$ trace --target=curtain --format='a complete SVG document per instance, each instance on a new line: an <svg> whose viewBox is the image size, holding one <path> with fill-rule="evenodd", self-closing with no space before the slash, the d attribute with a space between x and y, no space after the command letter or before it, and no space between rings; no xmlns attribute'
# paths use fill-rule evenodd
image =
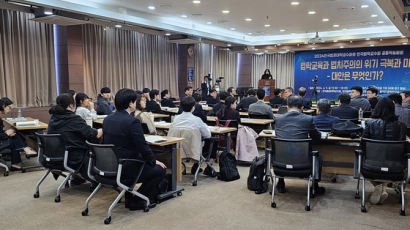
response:
<svg viewBox="0 0 410 230"><path fill-rule="evenodd" d="M282 54L274 53L276 54L264 54L260 55L254 54L252 56L252 76L253 87L258 88L258 82L263 74L265 69L270 69L272 75L275 80L276 78L276 87L281 88L289 87L289 86L293 87L294 83L294 53L290 53Z"/></svg>
<svg viewBox="0 0 410 230"><path fill-rule="evenodd" d="M195 55L194 57L195 61L195 79L194 88L200 88L203 81L204 76L208 75L209 74L213 75L212 71L213 65L212 67L213 51L213 46L209 44L200 43L195 45L195 51L194 49ZM215 81L213 78L213 83L215 83Z"/></svg>
<svg viewBox="0 0 410 230"><path fill-rule="evenodd" d="M34 18L34 15L22 12L12 11L0 9L0 97L8 97L18 106L45 106L53 103L57 94L56 89L56 79L54 47L53 25L28 20Z"/></svg>
<svg viewBox="0 0 410 230"><path fill-rule="evenodd" d="M178 95L177 66L177 49L175 44L169 43L166 37L146 34L126 30L107 28L95 25L83 25L83 39L84 43L83 54L85 91L90 95L94 97L98 94L101 88L105 86L110 87L114 93L123 88L140 89L146 88L162 90L168 89L173 97Z"/></svg>
<svg viewBox="0 0 410 230"><path fill-rule="evenodd" d="M214 78L224 77L224 78L221 82L220 88L224 90L227 90L230 86L237 88L237 70L238 58L238 54L230 51L228 50L224 50L220 49L215 51L214 58L213 63L214 61Z"/></svg>

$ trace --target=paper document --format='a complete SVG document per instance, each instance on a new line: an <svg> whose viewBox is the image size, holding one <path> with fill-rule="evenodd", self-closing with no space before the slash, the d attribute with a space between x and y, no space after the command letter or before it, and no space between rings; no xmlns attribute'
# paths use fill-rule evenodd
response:
<svg viewBox="0 0 410 230"><path fill-rule="evenodd" d="M108 116L106 115L98 115L97 114L96 119L104 119Z"/></svg>
<svg viewBox="0 0 410 230"><path fill-rule="evenodd" d="M34 126L38 126L38 122L39 122L38 120L34 120L32 121L28 121L16 122L16 127L21 127Z"/></svg>
<svg viewBox="0 0 410 230"><path fill-rule="evenodd" d="M146 136L145 139L147 142L154 143L159 142L166 141L166 139L160 136Z"/></svg>

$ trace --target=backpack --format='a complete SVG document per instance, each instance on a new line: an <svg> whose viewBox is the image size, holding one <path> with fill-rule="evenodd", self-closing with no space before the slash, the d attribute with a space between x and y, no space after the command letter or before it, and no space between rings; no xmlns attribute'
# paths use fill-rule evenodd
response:
<svg viewBox="0 0 410 230"><path fill-rule="evenodd" d="M361 127L349 120L345 121L339 120L340 121L335 121L332 125L331 133L335 136L345 137L356 138L361 136L362 134L363 128Z"/></svg>
<svg viewBox="0 0 410 230"><path fill-rule="evenodd" d="M227 138L229 138L225 135L216 135L217 138L219 138L218 145L218 147L225 148L223 147L227 147ZM220 123L219 119L216 119L216 126L221 127L229 127L231 120L227 120L224 125ZM230 139L230 143L231 143L229 147L231 148L229 149L234 149L232 148L236 145L235 144L231 137L229 137Z"/></svg>
<svg viewBox="0 0 410 230"><path fill-rule="evenodd" d="M251 164L249 172L249 175L247 179L247 186L249 190L253 191L257 194L265 193L266 192L268 188L268 184L267 183L264 179L266 167L266 160L264 155L260 157L255 157Z"/></svg>
<svg viewBox="0 0 410 230"><path fill-rule="evenodd" d="M236 166L236 160L235 156L225 150L224 150L220 156L219 159L219 163L220 171L218 177L219 180L226 181L233 181L239 179L240 177L239 173Z"/></svg>

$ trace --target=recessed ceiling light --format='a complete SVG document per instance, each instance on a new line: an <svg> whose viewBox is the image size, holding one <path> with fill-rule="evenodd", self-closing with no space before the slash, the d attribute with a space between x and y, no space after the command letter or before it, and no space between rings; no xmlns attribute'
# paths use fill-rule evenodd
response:
<svg viewBox="0 0 410 230"><path fill-rule="evenodd" d="M371 14L373 15L369 16L373 18L379 16L376 14Z"/></svg>
<svg viewBox="0 0 410 230"><path fill-rule="evenodd" d="M280 32L285 32L287 30L283 29L280 29Z"/></svg>
<svg viewBox="0 0 410 230"><path fill-rule="evenodd" d="M341 25L335 24L332 26L336 28L340 26Z"/></svg>
<svg viewBox="0 0 410 230"><path fill-rule="evenodd" d="M188 16L184 14L180 16L183 18L187 18Z"/></svg>
<svg viewBox="0 0 410 230"><path fill-rule="evenodd" d="M192 2L195 4L200 4L202 2L199 0L193 0Z"/></svg>
<svg viewBox="0 0 410 230"><path fill-rule="evenodd" d="M116 24L115 27L117 28L121 28L123 26L119 24Z"/></svg>
<svg viewBox="0 0 410 230"><path fill-rule="evenodd" d="M205 24L211 25L209 24L211 24L213 23L209 21Z"/></svg>
<svg viewBox="0 0 410 230"><path fill-rule="evenodd" d="M401 43L404 45L405 45L409 44L406 42Z"/></svg>
<svg viewBox="0 0 410 230"><path fill-rule="evenodd" d="M168 33L165 33L165 36L170 36L172 34Z"/></svg>
<svg viewBox="0 0 410 230"><path fill-rule="evenodd" d="M44 14L47 15L53 15L53 11L49 9L48 9L44 11Z"/></svg>
<svg viewBox="0 0 410 230"><path fill-rule="evenodd" d="M225 14L229 14L231 12L228 10L222 10L222 13Z"/></svg>
<svg viewBox="0 0 410 230"><path fill-rule="evenodd" d="M280 46L281 44L282 43L278 43L277 46Z"/></svg>
<svg viewBox="0 0 410 230"><path fill-rule="evenodd" d="M316 11L308 11L309 16L310 15L312 15L316 14Z"/></svg>
<svg viewBox="0 0 410 230"><path fill-rule="evenodd" d="M365 40L370 40L370 38L366 38Z"/></svg>
<svg viewBox="0 0 410 230"><path fill-rule="evenodd" d="M296 6L300 4L299 2L295 1L291 2L292 7L293 6Z"/></svg>
<svg viewBox="0 0 410 230"><path fill-rule="evenodd" d="M351 40L348 42L353 43L353 41Z"/></svg>
<svg viewBox="0 0 410 230"><path fill-rule="evenodd" d="M361 8L368 8L370 6L368 5L364 5L366 4L362 5L361 4Z"/></svg>
<svg viewBox="0 0 410 230"><path fill-rule="evenodd" d="M385 23L383 22L385 21L379 21L376 23L381 24Z"/></svg>
<svg viewBox="0 0 410 230"><path fill-rule="evenodd" d="M335 41L335 43L339 41L337 40L333 40L334 43Z"/></svg>
<svg viewBox="0 0 410 230"><path fill-rule="evenodd" d="M322 21L324 22L328 22L330 20L327 18L323 18Z"/></svg>
<svg viewBox="0 0 410 230"><path fill-rule="evenodd" d="M246 34L251 35L253 34L249 32L249 33Z"/></svg>
<svg viewBox="0 0 410 230"><path fill-rule="evenodd" d="M313 47L310 49L314 50L317 48Z"/></svg>
<svg viewBox="0 0 410 230"><path fill-rule="evenodd" d="M228 43L227 46L227 47L231 47L232 45Z"/></svg>
<svg viewBox="0 0 410 230"><path fill-rule="evenodd" d="M245 18L245 21L249 22L253 20L250 18Z"/></svg>
<svg viewBox="0 0 410 230"><path fill-rule="evenodd" d="M272 25L268 24L265 24L264 27L270 27Z"/></svg>
<svg viewBox="0 0 410 230"><path fill-rule="evenodd" d="M230 30L237 30L234 28L230 28Z"/></svg>
<svg viewBox="0 0 410 230"><path fill-rule="evenodd" d="M404 38L407 37L403 35L399 37Z"/></svg>
<svg viewBox="0 0 410 230"><path fill-rule="evenodd" d="M381 39L380 37L379 41L383 41L382 37Z"/></svg>
<svg viewBox="0 0 410 230"><path fill-rule="evenodd" d="M371 47L375 46L373 45L375 44L370 44Z"/></svg>
<svg viewBox="0 0 410 230"><path fill-rule="evenodd" d="M344 48L344 46L339 46L339 48Z"/></svg>
<svg viewBox="0 0 410 230"><path fill-rule="evenodd" d="M157 7L150 5L152 6L148 6L148 9L151 10L155 10L156 8Z"/></svg>
<svg viewBox="0 0 410 230"><path fill-rule="evenodd" d="M291 33L291 35L295 35L297 33Z"/></svg>

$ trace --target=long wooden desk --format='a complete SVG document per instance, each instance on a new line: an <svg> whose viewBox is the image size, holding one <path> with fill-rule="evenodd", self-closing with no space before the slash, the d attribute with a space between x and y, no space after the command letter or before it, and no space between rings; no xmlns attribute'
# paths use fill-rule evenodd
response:
<svg viewBox="0 0 410 230"><path fill-rule="evenodd" d="M48 128L48 124L44 123L40 121L39 120L38 125L30 126L16 126L16 122L28 121L32 121L36 120L30 117L26 117L23 119L13 119L11 120L7 119L3 119L4 121L18 131L33 130L44 130Z"/></svg>
<svg viewBox="0 0 410 230"><path fill-rule="evenodd" d="M308 110L303 110L302 112L306 114L310 114L311 115L316 113L316 110L314 109L310 109ZM279 109L280 108L272 108L273 113L277 113Z"/></svg>
<svg viewBox="0 0 410 230"><path fill-rule="evenodd" d="M169 197L173 197L175 193L179 196L182 195L183 188L177 188L177 177L182 177L181 172L182 174L181 165L181 156L177 152L176 144L186 140L183 138L160 136L165 139L165 141L159 142L148 142L155 155L159 156L164 155L171 153L171 184L172 190L158 196L158 199L162 200ZM146 137L155 136L153 135L143 135Z"/></svg>
<svg viewBox="0 0 410 230"><path fill-rule="evenodd" d="M174 115L178 114L179 108L166 108L162 107L161 109L162 111L168 113L166 114Z"/></svg>
<svg viewBox="0 0 410 230"><path fill-rule="evenodd" d="M153 113L154 117L154 119L168 118L170 116L167 114L163 114ZM101 125L103 124L103 120L105 119L94 119L93 122L94 123Z"/></svg>
<svg viewBox="0 0 410 230"><path fill-rule="evenodd" d="M241 122L242 124L255 125L266 125L274 122L274 120L272 119L255 119L245 118L241 118ZM216 122L217 117L213 116L207 116L207 121L212 122Z"/></svg>

